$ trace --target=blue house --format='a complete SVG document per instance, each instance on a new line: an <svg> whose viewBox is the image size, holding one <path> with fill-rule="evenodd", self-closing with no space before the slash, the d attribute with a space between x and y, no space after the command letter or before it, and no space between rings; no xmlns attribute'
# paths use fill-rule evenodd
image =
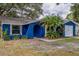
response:
<svg viewBox="0 0 79 59"><path fill-rule="evenodd" d="M2 32L6 32L6 36L7 35L11 38L9 39L13 39L15 35L19 37L20 38L24 36L28 38L32 38L37 37L39 38L44 37L45 33L45 31L44 27L40 24L40 20L28 20L25 18L12 18L8 17L0 16L0 20L1 24L0 28ZM0 33L0 34L3 38L3 34L2 36L3 33Z"/></svg>
<svg viewBox="0 0 79 59"><path fill-rule="evenodd" d="M3 38L5 38L5 35L3 35L3 32L5 34L6 32L7 37L8 36L12 41L16 35L17 36L20 38L24 37L29 38L36 38L34 37L39 38L41 38L45 36L45 27L40 24L40 21L42 20L28 20L25 18L14 18L8 17L0 16L0 36ZM64 36L64 37L68 37L79 36L79 24L74 21L70 20L64 20L64 28L63 26L64 30L63 32Z"/></svg>
<svg viewBox="0 0 79 59"><path fill-rule="evenodd" d="M68 37L79 36L79 24L72 20L64 20L64 37Z"/></svg>

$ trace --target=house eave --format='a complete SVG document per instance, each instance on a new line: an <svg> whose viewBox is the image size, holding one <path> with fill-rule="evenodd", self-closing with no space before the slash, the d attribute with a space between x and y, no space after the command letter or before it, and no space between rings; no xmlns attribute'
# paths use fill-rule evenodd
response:
<svg viewBox="0 0 79 59"><path fill-rule="evenodd" d="M42 21L40 20L34 20L32 21L26 23L26 22L22 25L33 23Z"/></svg>
<svg viewBox="0 0 79 59"><path fill-rule="evenodd" d="M77 25L79 25L78 23L72 20L70 20L66 19L65 21L64 19L64 24L70 21Z"/></svg>

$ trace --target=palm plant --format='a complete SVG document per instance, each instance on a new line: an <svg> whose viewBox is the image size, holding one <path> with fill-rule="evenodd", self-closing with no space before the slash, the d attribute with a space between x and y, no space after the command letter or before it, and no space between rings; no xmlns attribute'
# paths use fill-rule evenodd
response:
<svg viewBox="0 0 79 59"><path fill-rule="evenodd" d="M63 22L59 16L45 16L47 17L43 18L43 22L42 20L44 27L45 25L45 32L46 30L45 37L47 37L54 38L55 36L55 38L59 36L59 35L56 30L56 28L62 24L63 24Z"/></svg>

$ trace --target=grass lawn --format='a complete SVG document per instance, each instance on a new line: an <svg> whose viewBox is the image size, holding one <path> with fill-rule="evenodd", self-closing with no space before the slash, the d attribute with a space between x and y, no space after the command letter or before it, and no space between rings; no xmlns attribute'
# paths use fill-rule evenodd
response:
<svg viewBox="0 0 79 59"><path fill-rule="evenodd" d="M0 55L5 56L3 55L16 56L21 56L19 55L26 56L52 56L56 55L54 56L59 55L59 56L62 55L60 56L68 55L66 56L70 56L74 55L72 56L78 55L79 57L79 39L77 38L66 38L62 40L49 43L45 42L35 39L31 39L27 40L29 39L23 40L16 40L6 41L0 40Z"/></svg>
<svg viewBox="0 0 79 59"><path fill-rule="evenodd" d="M78 42L79 44L79 38L64 38L64 39L54 42L55 43L62 44L70 42Z"/></svg>

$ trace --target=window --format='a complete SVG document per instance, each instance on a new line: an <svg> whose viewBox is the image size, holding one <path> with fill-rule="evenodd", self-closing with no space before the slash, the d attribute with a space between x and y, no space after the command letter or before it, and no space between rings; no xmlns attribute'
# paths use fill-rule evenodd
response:
<svg viewBox="0 0 79 59"><path fill-rule="evenodd" d="M20 28L22 28L18 25L12 25L12 34L20 34Z"/></svg>

